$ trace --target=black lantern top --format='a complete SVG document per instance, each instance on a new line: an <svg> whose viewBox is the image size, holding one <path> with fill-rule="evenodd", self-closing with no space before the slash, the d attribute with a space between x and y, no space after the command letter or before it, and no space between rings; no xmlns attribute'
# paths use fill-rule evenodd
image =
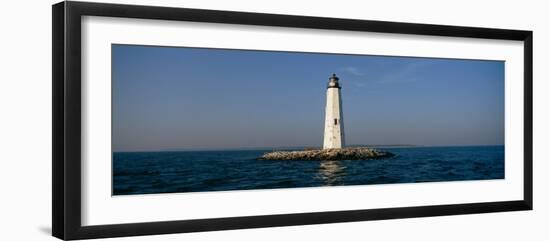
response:
<svg viewBox="0 0 550 241"><path fill-rule="evenodd" d="M339 84L339 79L336 75L336 74L333 73L331 77L330 76L327 88L341 88L341 86Z"/></svg>

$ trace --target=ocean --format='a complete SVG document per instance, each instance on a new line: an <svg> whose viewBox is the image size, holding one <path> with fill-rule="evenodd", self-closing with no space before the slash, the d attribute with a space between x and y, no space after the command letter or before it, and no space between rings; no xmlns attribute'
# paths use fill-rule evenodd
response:
<svg viewBox="0 0 550 241"><path fill-rule="evenodd" d="M283 161L255 160L261 155L272 150L180 151L176 152L113 152L113 195L192 192L309 187L351 185L361 185L476 180L504 179L504 146L466 146L464 147L419 147L377 148L397 154L390 159L368 160L320 161Z"/></svg>

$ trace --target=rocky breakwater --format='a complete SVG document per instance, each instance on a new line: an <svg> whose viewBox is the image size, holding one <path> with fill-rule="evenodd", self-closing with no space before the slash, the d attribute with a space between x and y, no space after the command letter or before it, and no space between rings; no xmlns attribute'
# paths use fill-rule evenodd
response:
<svg viewBox="0 0 550 241"><path fill-rule="evenodd" d="M361 147L347 148L323 149L306 150L300 151L276 151L265 153L260 157L256 159L260 160L366 160L386 158L393 157L394 154L384 151L371 148Z"/></svg>

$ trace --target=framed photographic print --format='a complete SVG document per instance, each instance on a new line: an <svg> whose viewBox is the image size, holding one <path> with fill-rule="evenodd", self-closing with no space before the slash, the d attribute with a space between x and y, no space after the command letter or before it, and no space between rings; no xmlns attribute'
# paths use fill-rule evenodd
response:
<svg viewBox="0 0 550 241"><path fill-rule="evenodd" d="M532 210L532 31L527 31L284 15L66 1L53 5L53 236L63 239L79 239L344 222L524 210Z"/></svg>

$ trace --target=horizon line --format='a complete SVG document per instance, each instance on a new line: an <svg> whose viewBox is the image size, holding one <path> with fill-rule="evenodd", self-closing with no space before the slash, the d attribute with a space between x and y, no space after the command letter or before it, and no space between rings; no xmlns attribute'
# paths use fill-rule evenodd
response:
<svg viewBox="0 0 550 241"><path fill-rule="evenodd" d="M259 150L270 150L297 149L314 148L318 149L323 147L321 146L298 146L286 147L239 147L217 148L170 148L151 150L120 150L116 151L112 150L111 153L126 153L149 152L182 152L205 151L236 151ZM354 144L352 145L346 145L346 147L367 147L390 148L403 148L426 147L466 147L489 146L505 146L505 144L477 144L455 145L426 145L404 144Z"/></svg>

